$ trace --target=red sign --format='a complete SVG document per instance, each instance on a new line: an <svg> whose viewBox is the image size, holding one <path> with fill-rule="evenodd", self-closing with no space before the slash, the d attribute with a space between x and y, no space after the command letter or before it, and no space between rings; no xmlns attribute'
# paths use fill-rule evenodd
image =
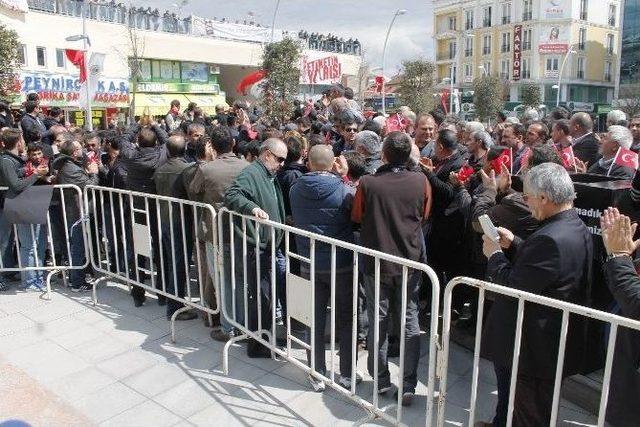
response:
<svg viewBox="0 0 640 427"><path fill-rule="evenodd" d="M513 61L513 80L517 81L521 79L521 47L522 29L522 25L516 25L514 28L514 38Z"/></svg>
<svg viewBox="0 0 640 427"><path fill-rule="evenodd" d="M342 71L341 64L338 57L335 55L312 60L310 60L308 56L304 56L302 60L301 83L306 84L330 84L339 81L342 77Z"/></svg>

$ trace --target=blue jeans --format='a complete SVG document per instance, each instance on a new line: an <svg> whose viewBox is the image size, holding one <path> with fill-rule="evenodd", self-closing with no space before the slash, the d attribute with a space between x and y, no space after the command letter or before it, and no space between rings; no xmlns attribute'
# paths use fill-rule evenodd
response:
<svg viewBox="0 0 640 427"><path fill-rule="evenodd" d="M84 236L82 224L83 223L69 224L69 235L71 258L70 266L77 267L84 265L86 261ZM72 287L77 288L85 284L86 274L85 268L79 269L70 269L70 281Z"/></svg>
<svg viewBox="0 0 640 427"><path fill-rule="evenodd" d="M38 224L17 224L16 227L20 246L19 255L22 268L29 267L44 267L44 254L46 245L45 234L45 226ZM36 283L40 285L43 279L43 271L29 270L21 272L23 286L28 286Z"/></svg>

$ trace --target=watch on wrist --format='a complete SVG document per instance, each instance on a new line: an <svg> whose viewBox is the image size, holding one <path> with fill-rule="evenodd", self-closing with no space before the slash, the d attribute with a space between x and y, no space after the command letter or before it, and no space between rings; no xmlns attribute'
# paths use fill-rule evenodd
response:
<svg viewBox="0 0 640 427"><path fill-rule="evenodd" d="M608 254L606 259L605 260L606 263L612 259L620 257L630 257L632 256L628 253L624 252L613 252L609 254Z"/></svg>

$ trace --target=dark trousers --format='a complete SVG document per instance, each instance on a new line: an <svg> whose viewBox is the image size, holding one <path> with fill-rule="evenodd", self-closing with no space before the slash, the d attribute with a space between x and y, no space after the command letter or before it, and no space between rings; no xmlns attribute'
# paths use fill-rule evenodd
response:
<svg viewBox="0 0 640 427"><path fill-rule="evenodd" d="M412 271L407 282L407 306L404 314L406 321L405 337L404 376L403 392L414 392L417 384L417 368L420 356L420 334L418 318L419 302L419 291L421 280L421 273L417 271ZM392 311L391 300L397 307L397 311L401 312L402 290L402 276L397 276L390 279L380 279L379 315L378 356L378 374L379 386L391 383L387 357L388 345L389 323ZM376 350L374 346L375 320L375 282L374 277L365 274L364 279L367 303L367 314L369 319L368 354L368 370L370 375L375 375L374 368L374 355Z"/></svg>
<svg viewBox="0 0 640 427"><path fill-rule="evenodd" d="M258 272L256 266L256 257L255 245L251 244L247 249L246 260L247 258L247 283L248 305L248 320L247 325L251 331L258 331L258 319L260 316L262 329L271 330L271 272L272 268L271 263L271 250L261 251L258 255L260 262L260 271ZM254 340L249 340L247 347L247 354L250 356L259 351L261 344ZM236 245L236 263L242 262L243 257L242 248ZM260 297L261 311L258 313L258 297ZM258 296L258 286L260 290L260 296Z"/></svg>
<svg viewBox="0 0 640 427"><path fill-rule="evenodd" d="M330 307L335 310L336 324L336 337L339 341L340 360L339 358L340 376L351 378L352 360L352 341L353 322L352 318L353 308L352 270L348 269L336 272L335 281L335 297L336 307ZM313 345L315 349L315 370L322 375L326 375L325 346L324 342L327 312L326 307L330 303L331 293L331 272L315 272L315 308L315 333ZM301 276L308 279L311 275L307 268L301 267ZM310 343L311 329L307 328L305 336L306 343ZM311 352L307 350L307 361L311 367Z"/></svg>
<svg viewBox="0 0 640 427"><path fill-rule="evenodd" d="M151 259L135 254L134 250L134 266L133 264L134 273L132 277L134 281L137 278L135 270L135 258L137 258L138 266L145 266L148 270L157 272L155 280L156 288L161 288L161 281L164 276L164 267L160 262L160 243L161 234L158 228L157 212L156 205L154 200L150 200L148 206L148 215L149 219L147 222L147 214L134 212L134 219L136 223L146 224L149 228L149 232L151 236ZM145 294L145 289L134 284L131 289L131 294L133 298L138 300L143 298ZM133 205L136 209L145 210L145 203L144 198L133 196ZM146 274L139 272L140 281L144 283ZM156 267L154 271L154 263Z"/></svg>
<svg viewBox="0 0 640 427"><path fill-rule="evenodd" d="M166 286L167 293L175 295L183 299L186 294L186 287L189 286L187 274L190 268L190 261L193 250L194 242L194 236L192 226L193 222L192 217L186 208L184 221L181 220L179 209L174 209L173 218L173 240L172 237L172 231L167 217L162 226L162 245L164 260L164 274L163 279ZM171 316L174 312L183 307L183 304L168 297L167 306L167 316ZM182 228L184 222L184 234ZM161 285L156 288L162 289Z"/></svg>
<svg viewBox="0 0 640 427"><path fill-rule="evenodd" d="M545 379L519 374L516 383L516 390L514 404L513 427L525 427L548 426L550 421L553 398L554 380ZM497 380L498 402L496 409L496 413L493 423L493 427L505 427L507 422L509 394L511 375L511 367L505 367L494 365Z"/></svg>

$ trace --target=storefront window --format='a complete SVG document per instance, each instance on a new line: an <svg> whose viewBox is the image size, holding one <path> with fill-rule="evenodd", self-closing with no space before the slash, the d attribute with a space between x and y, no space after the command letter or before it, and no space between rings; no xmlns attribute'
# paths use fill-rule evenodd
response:
<svg viewBox="0 0 640 427"><path fill-rule="evenodd" d="M146 81L150 81L152 77L151 72L151 61L149 60L141 60L140 63L140 76L141 80Z"/></svg>
<svg viewBox="0 0 640 427"><path fill-rule="evenodd" d="M202 63L182 62L182 73L181 78L182 82L194 82L207 83L209 75L209 68L208 64Z"/></svg>

